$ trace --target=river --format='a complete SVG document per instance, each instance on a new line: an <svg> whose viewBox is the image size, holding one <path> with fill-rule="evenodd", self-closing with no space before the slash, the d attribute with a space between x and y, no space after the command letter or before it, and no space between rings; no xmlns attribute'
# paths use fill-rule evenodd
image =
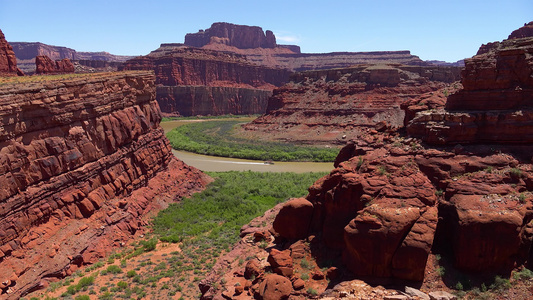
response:
<svg viewBox="0 0 533 300"><path fill-rule="evenodd" d="M276 172L293 172L297 173L316 172L330 172L333 168L333 162L324 163L314 162L274 162L274 164L266 164L262 161L230 158L203 155L182 151L172 150L175 156L187 164L195 167L203 171L241 171ZM162 122L161 125L166 133L176 127L192 122L205 121L203 120L178 120L176 121L170 121ZM237 118L245 122L249 122L254 118Z"/></svg>

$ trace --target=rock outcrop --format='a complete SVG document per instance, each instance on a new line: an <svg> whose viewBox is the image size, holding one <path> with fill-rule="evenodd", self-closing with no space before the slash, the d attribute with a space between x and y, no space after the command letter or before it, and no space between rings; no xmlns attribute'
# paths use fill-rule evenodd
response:
<svg viewBox="0 0 533 300"><path fill-rule="evenodd" d="M231 114L251 114L264 113L268 99L273 88L281 85L287 81L290 73L286 70L263 67L250 64L243 55L186 47L180 47L171 51L156 51L147 56L135 58L125 63L124 68L128 70L155 70L157 84L161 85L157 91L157 99L161 106L162 111L166 114L187 115L204 114L208 115Z"/></svg>
<svg viewBox="0 0 533 300"><path fill-rule="evenodd" d="M185 45L196 47L201 47L211 43L214 44L222 44L242 49L253 48L272 48L276 47L276 39L272 31L268 30L264 33L262 28L257 26L236 25L229 23L219 22L211 24L211 27L205 30L201 30L197 33L190 33L185 36Z"/></svg>
<svg viewBox="0 0 533 300"><path fill-rule="evenodd" d="M16 58L12 47L6 40L4 34L0 29L0 76L16 76L18 71Z"/></svg>
<svg viewBox="0 0 533 300"><path fill-rule="evenodd" d="M466 143L531 143L533 139L533 124L531 120L533 113L531 109L533 102L533 36L526 36L531 23L516 31L524 34L512 34L513 38L499 42L493 43L489 46L483 45L477 55L465 61L462 82L463 88L449 97L444 108L436 111L422 112L413 119L407 129L409 134L421 138L427 142L435 144ZM527 37L518 38L523 35Z"/></svg>
<svg viewBox="0 0 533 300"><path fill-rule="evenodd" d="M60 60L53 61L53 60L46 56L38 56L35 58L36 66L36 74L57 74L74 73L75 69L71 61L67 58Z"/></svg>
<svg viewBox="0 0 533 300"><path fill-rule="evenodd" d="M306 237L316 245L311 248L318 260L324 252L317 244L342 253L342 262L336 265L346 268L357 276L368 278L394 278L421 282L430 271L427 266L430 253L442 255L442 259L451 262L449 267L465 274L477 275L496 274L509 276L512 269L533 264L533 219L533 176L530 110L532 90L531 37L509 39L493 45L488 51L466 60L462 84L455 87L456 92L448 97L424 98L418 103L413 99L402 106L410 110L407 133L429 143L443 144L437 149L399 132L390 131L380 132L372 128L361 130L354 141L341 150L335 163L336 169L310 187L306 205L295 205L295 200L287 202L281 209L273 223L274 235L278 235L277 250L292 249L305 234L301 233L302 228L308 228ZM298 222L298 235L285 229L281 225L292 218ZM393 82L394 76L379 76ZM416 111L420 108L432 108L428 111ZM328 86L325 80L322 86Z"/></svg>
<svg viewBox="0 0 533 300"><path fill-rule="evenodd" d="M309 142L321 141L325 143L344 142L355 135L364 127L373 127L383 121L382 131L389 127L402 127L404 119L404 111L399 107L402 102L435 94L443 94L445 88L451 89L450 84L459 78L459 67L432 67L393 65L360 65L351 68L301 72L291 76L291 82L275 90L269 101L266 114L245 126L244 134L268 136L272 139L288 139Z"/></svg>
<svg viewBox="0 0 533 300"><path fill-rule="evenodd" d="M150 72L137 71L78 76L65 81L54 80L32 81L22 84L5 84L0 89L0 119L2 130L0 134L0 267L0 281L9 283L1 288L2 298L15 299L28 292L46 286L46 280L66 276L84 264L96 262L107 253L127 241L146 224L145 215L168 202L175 201L203 188L208 179L200 172L175 158L159 124L161 117L159 107L155 99L155 76Z"/></svg>
<svg viewBox="0 0 533 300"><path fill-rule="evenodd" d="M529 37L533 37L533 21L525 24L524 25L524 26L514 31L509 35L508 39L513 39Z"/></svg>

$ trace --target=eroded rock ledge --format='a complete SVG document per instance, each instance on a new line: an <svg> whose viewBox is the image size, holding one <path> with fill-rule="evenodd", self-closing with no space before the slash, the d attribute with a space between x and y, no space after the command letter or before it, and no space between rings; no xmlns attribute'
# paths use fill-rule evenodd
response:
<svg viewBox="0 0 533 300"><path fill-rule="evenodd" d="M0 273L1 291L14 299L32 290L46 285L47 279L65 276L81 265L96 261L114 247L118 247L145 225L143 217L148 212L201 189L208 180L201 172L184 164L175 158L159 124L161 118L159 107L155 99L155 78L152 72L136 71L72 77L63 81L46 80L14 85L10 84L0 86L0 184Z"/></svg>
<svg viewBox="0 0 533 300"><path fill-rule="evenodd" d="M526 36L483 45L477 55L465 61L462 83L464 88L448 98L445 107L434 111L421 112L414 118L407 127L407 131L411 136L418 137L431 144L502 143L524 144L533 142L533 75L533 37ZM524 36L532 25L526 25L521 31Z"/></svg>

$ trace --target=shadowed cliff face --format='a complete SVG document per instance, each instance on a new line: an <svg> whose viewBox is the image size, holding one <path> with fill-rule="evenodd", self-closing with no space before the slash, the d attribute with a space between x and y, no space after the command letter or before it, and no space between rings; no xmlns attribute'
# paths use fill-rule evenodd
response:
<svg viewBox="0 0 533 300"><path fill-rule="evenodd" d="M144 214L159 208L165 201L170 202L201 189L208 180L201 172L182 163L173 156L168 142L159 124L161 117L155 94L154 76L151 72L139 71L81 76L60 80L29 81L25 83L0 85L0 123L3 129L0 133L0 271L1 292L15 298L26 292L46 285L42 278L66 276L81 265L95 261L128 239L145 225Z"/></svg>

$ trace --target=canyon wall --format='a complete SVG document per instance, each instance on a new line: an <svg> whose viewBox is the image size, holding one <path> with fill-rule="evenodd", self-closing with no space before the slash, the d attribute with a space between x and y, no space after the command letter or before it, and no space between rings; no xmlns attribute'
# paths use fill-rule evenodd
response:
<svg viewBox="0 0 533 300"><path fill-rule="evenodd" d="M290 73L286 70L264 67L251 64L241 55L208 50L183 47L169 51L157 51L147 56L135 58L126 62L124 68L128 70L155 70L156 82L160 86L157 90L157 98L163 112L167 115L193 115L197 114L216 115L229 113L234 114L252 114L263 113L266 108L266 98L275 86L279 86L287 81ZM201 104L200 100L207 101Z"/></svg>
<svg viewBox="0 0 533 300"><path fill-rule="evenodd" d="M80 52L67 47L49 45L39 42L11 42L11 44L18 60L30 60L40 55L45 55L49 57L53 60L59 60L67 58L71 60L94 60L117 61L125 61L133 57L130 56L114 55L107 52Z"/></svg>
<svg viewBox="0 0 533 300"><path fill-rule="evenodd" d="M262 135L281 140L289 139L304 142L344 143L347 139L354 138L362 128L375 127L380 121L384 128L391 127L402 127L404 119L404 111L400 108L400 104L411 99L420 99L433 94L444 94L446 89L452 89L451 83L459 79L460 69L455 67L434 67L395 65L361 65L351 68L300 72L293 75L290 83L274 90L273 96L269 99L266 114L246 125L243 131L245 135Z"/></svg>
<svg viewBox="0 0 533 300"><path fill-rule="evenodd" d="M246 88L224 87L200 86L157 86L158 102L162 110L169 113L176 112L183 116L212 115L221 115L232 114L236 115L255 114L263 114L269 98L272 94L271 90L266 90Z"/></svg>
<svg viewBox="0 0 533 300"><path fill-rule="evenodd" d="M533 32L531 37L512 38L482 46L478 55L465 60L465 68L463 72L462 84L464 88L453 94L448 99L444 108L434 111L420 112L411 122L407 128L409 134L432 144L501 143L513 143L524 144L533 142L533 122L531 121L533 114L531 107L533 103ZM525 34L532 25L526 25L524 30L518 30Z"/></svg>
<svg viewBox="0 0 533 300"><path fill-rule="evenodd" d="M161 118L159 106L155 100L154 73L143 71L77 76L66 80L41 80L0 86L0 159L0 292L8 299L15 299L34 289L45 287L48 281L68 275L81 265L95 262L114 248L122 245L146 224L145 215L169 202L177 200L203 188L208 179L199 171L176 159L159 123Z"/></svg>
<svg viewBox="0 0 533 300"><path fill-rule="evenodd" d="M46 56L55 61L66 59L68 59L72 61L77 60L85 61L84 65L90 64L94 65L98 65L98 63L90 63L86 61L101 61L119 63L127 60L133 58L132 56L113 55L107 52L81 52L67 47L55 46L45 44L37 42L11 42L12 45L21 70L28 74L33 74L36 70L36 65L35 58L38 56ZM88 72L92 71L82 67L77 69L76 72ZM117 65L113 69L107 68L107 71L117 71Z"/></svg>
<svg viewBox="0 0 533 300"><path fill-rule="evenodd" d="M262 53L250 53L246 54L249 61L257 64L286 69L296 72L312 70L320 70L338 68L346 68L360 64L400 64L425 66L430 64L422 60L417 56L411 54L410 51L375 51L371 52L343 52L321 53L277 53L266 55Z"/></svg>
<svg viewBox="0 0 533 300"><path fill-rule="evenodd" d="M17 75L17 63L15 55L12 47L6 40L4 34L0 29L0 76L13 76Z"/></svg>

